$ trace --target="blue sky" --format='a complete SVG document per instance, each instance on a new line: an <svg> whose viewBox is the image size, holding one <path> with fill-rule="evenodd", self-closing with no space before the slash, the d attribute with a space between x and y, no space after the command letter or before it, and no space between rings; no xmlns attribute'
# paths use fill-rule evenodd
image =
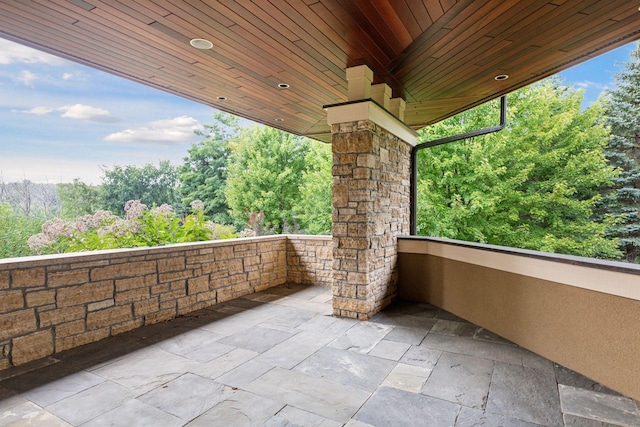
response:
<svg viewBox="0 0 640 427"><path fill-rule="evenodd" d="M214 109L8 41L0 39L0 177L5 182L27 179L36 182L70 182L76 177L87 183L98 184L102 173L100 166L157 164L160 160L169 160L176 165L180 164L189 147L200 138L192 132L211 121ZM634 45L628 45L561 73L566 82L585 90L585 105L595 101L603 89L612 88L616 64L627 60Z"/></svg>

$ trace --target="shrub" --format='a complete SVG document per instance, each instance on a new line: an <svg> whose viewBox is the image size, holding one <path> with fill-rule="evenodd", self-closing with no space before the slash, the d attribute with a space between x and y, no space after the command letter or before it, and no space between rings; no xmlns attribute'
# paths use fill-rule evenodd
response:
<svg viewBox="0 0 640 427"><path fill-rule="evenodd" d="M125 205L125 217L121 218L106 211L99 211L92 215L85 215L72 221L67 221L57 218L45 222L42 226L42 232L29 238L28 243L32 251L39 254L72 252L107 249L164 245L165 244L201 241L236 237L232 227L215 224L205 219L203 202L197 200L191 203L192 213L182 218L176 215L171 205L165 204L150 209L138 200L130 200Z"/></svg>

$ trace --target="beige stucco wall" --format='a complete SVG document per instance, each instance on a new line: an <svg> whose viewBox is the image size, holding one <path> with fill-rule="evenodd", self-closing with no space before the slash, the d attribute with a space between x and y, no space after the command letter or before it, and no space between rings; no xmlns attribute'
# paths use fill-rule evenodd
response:
<svg viewBox="0 0 640 427"><path fill-rule="evenodd" d="M640 300L635 298L635 287L640 288L640 270L630 267L626 273L622 264L616 269L580 262L546 260L522 255L501 253L493 250L466 248L434 242L425 243L407 240L399 242L399 298L428 302L498 334L520 345L633 398L640 400ZM430 245L422 250L420 244Z"/></svg>

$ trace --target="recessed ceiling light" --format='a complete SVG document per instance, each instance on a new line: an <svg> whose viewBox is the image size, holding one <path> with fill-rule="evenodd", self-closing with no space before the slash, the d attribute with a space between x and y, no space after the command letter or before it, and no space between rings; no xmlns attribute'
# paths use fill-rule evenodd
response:
<svg viewBox="0 0 640 427"><path fill-rule="evenodd" d="M286 83L279 83L278 86L278 88L282 89L286 89L290 87L290 85Z"/></svg>
<svg viewBox="0 0 640 427"><path fill-rule="evenodd" d="M275 121L278 122L284 122L284 119L282 118L275 118Z"/></svg>
<svg viewBox="0 0 640 427"><path fill-rule="evenodd" d="M505 80L509 78L509 76L505 74L501 74L494 77L495 80L500 81Z"/></svg>
<svg viewBox="0 0 640 427"><path fill-rule="evenodd" d="M226 101L227 99L227 97L223 96L217 96L217 98L216 99L220 101Z"/></svg>
<svg viewBox="0 0 640 427"><path fill-rule="evenodd" d="M190 40L190 44L195 48L203 50L211 49L213 47L213 43L208 40L204 39L197 38Z"/></svg>

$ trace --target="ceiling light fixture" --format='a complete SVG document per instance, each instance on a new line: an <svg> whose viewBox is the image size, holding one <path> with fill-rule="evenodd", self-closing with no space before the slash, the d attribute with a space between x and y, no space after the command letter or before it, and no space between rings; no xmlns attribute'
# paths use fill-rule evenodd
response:
<svg viewBox="0 0 640 427"><path fill-rule="evenodd" d="M213 47L213 43L208 40L199 38L195 38L195 39L190 40L190 45L195 48L202 50L207 50L212 48Z"/></svg>
<svg viewBox="0 0 640 427"><path fill-rule="evenodd" d="M283 118L282 118L275 118L275 121L280 123L285 121L284 120Z"/></svg>
<svg viewBox="0 0 640 427"><path fill-rule="evenodd" d="M227 97L223 96L217 96L216 100L217 99L219 101L226 101L227 99Z"/></svg>
<svg viewBox="0 0 640 427"><path fill-rule="evenodd" d="M278 88L282 89L286 89L290 87L290 85L285 83L279 83L278 86Z"/></svg>
<svg viewBox="0 0 640 427"><path fill-rule="evenodd" d="M500 81L505 80L509 78L509 76L505 74L501 74L496 76L493 78L497 81Z"/></svg>

